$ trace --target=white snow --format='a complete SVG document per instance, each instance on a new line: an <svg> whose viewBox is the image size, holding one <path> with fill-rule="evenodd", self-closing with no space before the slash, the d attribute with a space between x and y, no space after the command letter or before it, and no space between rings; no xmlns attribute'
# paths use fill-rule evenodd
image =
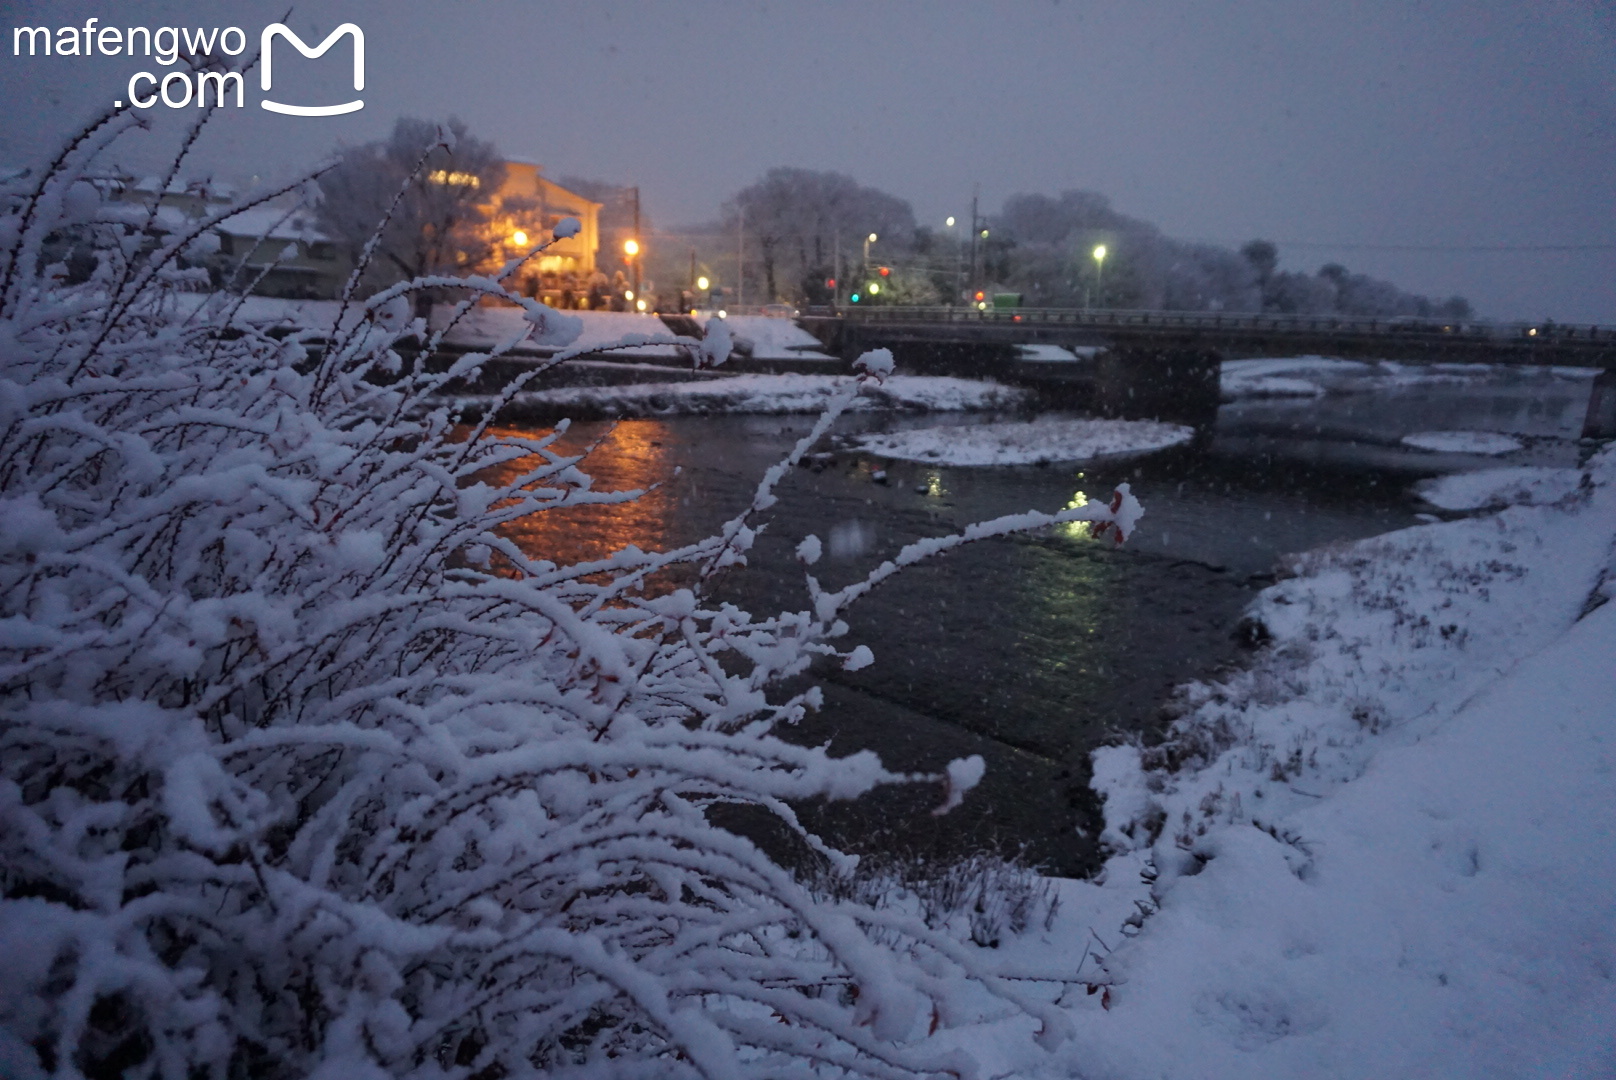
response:
<svg viewBox="0 0 1616 1080"><path fill-rule="evenodd" d="M1561 503L1411 529L1302 556L1288 568L1297 575L1265 590L1251 610L1273 637L1246 672L1183 689L1182 714L1162 747L1119 746L1095 754L1094 784L1106 797L1107 839L1116 851L1099 881L1061 883L1062 912L1052 927L1009 944L1004 970L1080 971L1098 993L1064 996L1077 1036L1052 1063L1016 1046L1008 1023L989 1036L999 1052L983 1070L1038 1077L1173 1078L1588 1077L1616 1076L1616 798L1616 604L1592 605L1616 592L1616 452L1607 451L1578 474L1580 491Z"/></svg>
<svg viewBox="0 0 1616 1080"><path fill-rule="evenodd" d="M790 319L782 317L730 315L727 320L734 335L751 343L751 357L758 359L784 360L799 359L824 359L828 358L818 340Z"/></svg>
<svg viewBox="0 0 1616 1080"><path fill-rule="evenodd" d="M518 411L537 407L552 411L570 408L616 416L698 414L719 412L773 414L817 412L848 382L845 377L799 374L750 374L691 382L658 382L606 387L573 387L517 394L511 406ZM993 383L939 376L887 376L880 386L869 386L851 406L857 410L886 408L919 411L963 411L1011 408L1025 400L1025 391ZM474 404L477 399L466 398L460 404Z"/></svg>
<svg viewBox="0 0 1616 1080"><path fill-rule="evenodd" d="M857 441L861 449L880 456L956 466L1010 465L1057 461L1078 461L1147 453L1188 442L1194 436L1193 428L1153 421L1043 418L1034 421L926 428L864 436Z"/></svg>
<svg viewBox="0 0 1616 1080"><path fill-rule="evenodd" d="M1079 357L1074 351L1055 345L1045 344L1023 344L1017 346L1018 358L1025 362L1071 363L1078 361Z"/></svg>
<svg viewBox="0 0 1616 1080"><path fill-rule="evenodd" d="M1552 503L1577 490L1582 473L1577 469L1538 467L1507 467L1452 474L1423 481L1415 485L1416 494L1434 506L1449 510L1466 510Z"/></svg>
<svg viewBox="0 0 1616 1080"><path fill-rule="evenodd" d="M1220 389L1224 400L1269 397L1313 397L1328 393L1378 393L1432 384L1449 385L1470 383L1507 376L1513 378L1583 378L1593 376L1593 370L1576 368L1502 367L1484 364L1438 363L1423 365L1401 363L1384 359L1371 362L1314 356L1230 360L1221 365Z"/></svg>
<svg viewBox="0 0 1616 1080"><path fill-rule="evenodd" d="M1500 433L1483 431L1430 431L1408 434L1401 440L1404 445L1414 448L1438 453L1463 453L1496 456L1519 451L1523 444L1517 439Z"/></svg>
<svg viewBox="0 0 1616 1080"><path fill-rule="evenodd" d="M1318 381L1321 377L1350 375L1361 376L1373 371L1372 366L1363 362L1310 356L1249 359L1225 361L1221 366L1220 387L1224 399L1285 396L1310 397L1325 394L1325 387Z"/></svg>
<svg viewBox="0 0 1616 1080"><path fill-rule="evenodd" d="M656 315L627 312L587 311L566 311L565 315L581 320L582 332L570 345L570 350L585 351L614 345L633 335L668 338L675 335ZM525 313L521 308L502 306L478 306L467 312L449 333L446 340L455 345L480 348L491 347L523 328ZM634 356L675 358L688 355L677 346L636 344L630 351ZM433 329L440 329L447 324L452 308L441 304L434 308Z"/></svg>

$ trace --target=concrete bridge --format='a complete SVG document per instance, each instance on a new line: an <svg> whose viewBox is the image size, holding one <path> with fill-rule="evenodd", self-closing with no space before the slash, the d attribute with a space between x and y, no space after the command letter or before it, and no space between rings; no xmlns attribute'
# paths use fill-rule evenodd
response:
<svg viewBox="0 0 1616 1080"><path fill-rule="evenodd" d="M1453 362L1598 368L1584 429L1587 438L1616 438L1616 327L1581 324L1460 322L1426 319L1236 313L891 307L811 309L796 320L829 350L848 360L871 348L891 348L901 370L991 377L1032 387L1054 399L1108 415L1173 419L1197 424L1209 422L1217 410L1219 364L1228 359L1319 354L1333 357L1387 359L1405 363ZM1093 363L1065 365L1019 361L1016 345L1044 344L1096 350Z"/></svg>

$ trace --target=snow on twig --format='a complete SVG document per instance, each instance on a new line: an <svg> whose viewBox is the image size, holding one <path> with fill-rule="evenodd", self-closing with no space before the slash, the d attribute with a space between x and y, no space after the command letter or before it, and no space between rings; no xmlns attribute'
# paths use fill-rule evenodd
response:
<svg viewBox="0 0 1616 1080"><path fill-rule="evenodd" d="M421 327L396 315L396 300L422 288L501 297L525 307L529 329L565 346L576 327L490 278L421 278L365 299L359 325L333 329L316 361L305 338L231 332L227 302L182 321L154 264L178 249L130 250L90 226L100 265L81 286L39 281L26 243L13 242L3 271L32 314L8 305L0 363L0 792L0 936L9 964L0 999L7 1049L38 1073L137 1069L159 1077L375 1070L417 1078L601 1070L640 1076L970 1075L975 1066L938 1031L1005 1007L1037 1018L1046 1044L1062 1037L1061 1017L966 944L918 919L816 894L745 838L709 822L707 807L738 803L760 808L844 870L853 862L803 829L792 804L818 798L852 799L885 784L937 784L946 810L981 778L980 760L953 763L942 775L894 773L868 752L838 758L773 734L821 700L815 689L783 696L777 684L833 649L845 607L901 566L969 541L1075 519L1130 525L1137 503L1003 518L906 549L863 583L826 595L810 577L812 610L756 615L706 600L713 577L743 560L778 484L860 392L891 369L873 354L784 461L766 470L747 508L712 536L666 553L630 548L589 564L558 565L517 546L500 530L522 516L634 496L591 490L584 457L556 449L563 427L533 439L458 428L435 395L520 342L515 337L436 374L403 366L397 352ZM39 192L3 207L19 237L53 225ZM653 576L684 566L693 587L652 595ZM520 457L520 476L496 483L492 470Z"/></svg>

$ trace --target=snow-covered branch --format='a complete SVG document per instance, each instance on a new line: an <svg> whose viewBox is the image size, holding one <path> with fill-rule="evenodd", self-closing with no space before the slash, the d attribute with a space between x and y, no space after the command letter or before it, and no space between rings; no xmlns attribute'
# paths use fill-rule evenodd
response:
<svg viewBox="0 0 1616 1080"><path fill-rule="evenodd" d="M852 799L884 783L937 784L939 808L954 806L982 774L975 758L935 775L894 774L868 752L838 759L774 733L820 703L817 690L782 698L775 684L835 650L846 606L898 567L967 541L1079 518L1128 529L1139 508L1124 491L1112 506L1002 519L908 549L866 581L831 595L811 583L811 610L759 616L706 601L705 582L743 557L780 479L890 360L875 354L789 458L767 472L747 510L710 538L667 553L629 549L585 566L559 566L514 546L500 530L517 517L631 494L592 491L582 457L558 452L554 434L525 439L457 426L437 394L525 336L431 374L401 357L427 339L407 300L415 289L501 296L527 309L527 334L562 347L578 332L574 322L487 279L423 278L369 298L353 327L336 326L320 341L231 331L228 302L181 319L165 282L114 229L87 222L100 262L87 283L70 287L39 277L30 243L76 179L65 171L5 205L7 320L0 328L0 942L9 969L0 989L0 1053L30 1076L140 1068L147 1075L505 1075L678 1076L971 1075L973 1065L936 1032L997 1006L1038 1016L1045 1040L1059 1038L1058 1016L1017 990L968 946L921 921L810 890L745 838L711 824L704 808L730 802L761 807L843 869L854 862L805 833L790 804L816 798ZM670 591L657 576L683 565L697 587ZM495 467L521 458L516 479L490 483ZM721 332L689 349L716 362Z"/></svg>

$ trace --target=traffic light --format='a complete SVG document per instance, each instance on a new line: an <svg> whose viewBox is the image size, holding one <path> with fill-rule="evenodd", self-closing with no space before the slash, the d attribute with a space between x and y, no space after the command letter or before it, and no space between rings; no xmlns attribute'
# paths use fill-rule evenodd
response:
<svg viewBox="0 0 1616 1080"><path fill-rule="evenodd" d="M882 277L889 277L891 272L890 267L882 266L878 268L879 275Z"/></svg>
<svg viewBox="0 0 1616 1080"><path fill-rule="evenodd" d="M837 286L837 280L833 277L825 279L825 288L834 290Z"/></svg>
<svg viewBox="0 0 1616 1080"><path fill-rule="evenodd" d="M859 293L855 292L850 295L849 299L851 303L859 303L861 297Z"/></svg>
<svg viewBox="0 0 1616 1080"><path fill-rule="evenodd" d="M985 292L979 290L974 295L974 301L980 302L985 300Z"/></svg>

